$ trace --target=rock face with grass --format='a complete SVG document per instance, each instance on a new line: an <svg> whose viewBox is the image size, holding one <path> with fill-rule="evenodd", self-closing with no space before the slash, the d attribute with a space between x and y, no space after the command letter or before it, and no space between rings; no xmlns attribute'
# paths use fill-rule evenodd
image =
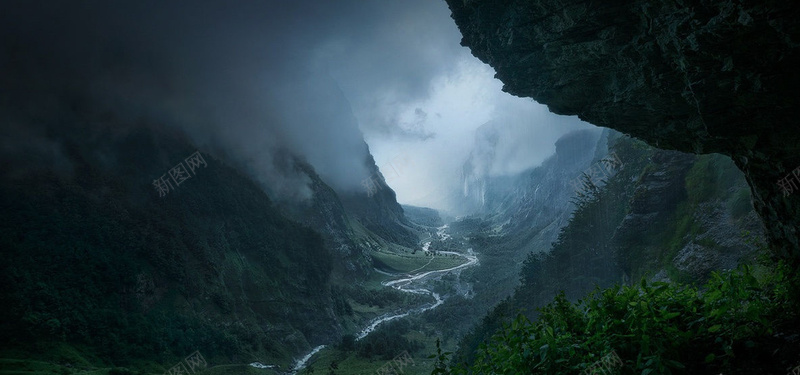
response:
<svg viewBox="0 0 800 375"><path fill-rule="evenodd" d="M570 300L584 299L595 287L606 288L616 283L638 285L642 279L668 280L702 284L711 278L710 271L735 268L742 260L752 260L757 253L759 244L764 242L764 232L750 201L740 198L750 193L744 177L730 159L722 155L694 155L671 150L656 149L630 137L616 136L608 140L608 148L619 156L623 166L597 190L587 189L573 201L576 207L554 241L549 252L529 254L519 275L520 284L509 299L497 305L475 329L460 341L456 359L469 362L482 341L490 337L521 308L532 319L538 316L537 309L552 301L560 293ZM510 243L509 239L525 237L519 232L493 241ZM536 227L528 226L528 231L536 231ZM526 230L523 224L517 231Z"/></svg>
<svg viewBox="0 0 800 375"><path fill-rule="evenodd" d="M367 229L388 241L405 246L411 247L416 244L417 238L409 229L410 224L407 220L402 207L397 201L395 192L388 186L382 173L376 165L367 145L363 142L364 152L363 162L365 169L370 172L366 180L362 181L362 188L348 191L337 191L344 208L351 214Z"/></svg>
<svg viewBox="0 0 800 375"><path fill-rule="evenodd" d="M547 105L554 113L578 116L588 122L630 134L658 147L696 153L722 153L730 156L744 173L752 190L756 209L765 222L771 246L779 256L799 262L798 228L800 224L800 192L785 197L776 182L800 165L800 133L795 124L800 106L796 90L800 79L797 68L800 64L800 8L791 2L721 1L686 0L666 3L654 0L594 2L563 0L447 0L455 20L463 35L462 44L469 47L474 55L492 66L510 94L532 98Z"/></svg>

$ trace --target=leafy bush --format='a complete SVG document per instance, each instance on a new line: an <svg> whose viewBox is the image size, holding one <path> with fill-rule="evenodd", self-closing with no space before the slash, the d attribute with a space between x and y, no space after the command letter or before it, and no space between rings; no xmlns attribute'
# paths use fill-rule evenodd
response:
<svg viewBox="0 0 800 375"><path fill-rule="evenodd" d="M617 370L624 374L710 373L745 371L753 363L762 366L757 360L758 355L778 347L774 333L788 322L796 322L797 314L790 306L785 267L781 265L757 280L748 266L724 273L715 273L702 289L678 283L648 282L644 279L636 286L615 286L601 291L597 290L586 299L573 304L566 299L563 293L540 311L539 319L532 322L522 315L495 334L487 345L481 345L475 363L470 369L463 365L454 367L437 366L433 374L575 374L589 367L613 350L625 364ZM437 363L445 363L441 351Z"/></svg>

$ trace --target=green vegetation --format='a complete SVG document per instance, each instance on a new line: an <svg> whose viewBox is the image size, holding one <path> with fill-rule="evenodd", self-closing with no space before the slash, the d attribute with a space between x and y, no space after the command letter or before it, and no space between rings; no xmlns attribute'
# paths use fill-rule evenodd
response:
<svg viewBox="0 0 800 375"><path fill-rule="evenodd" d="M575 374L585 369L613 350L624 362L623 368L616 370L624 374L723 373L727 374L782 373L789 362L763 362L767 357L790 359L796 356L798 344L793 350L784 350L789 342L775 336L776 331L797 329L798 311L791 307L787 285L787 267L779 265L768 271L762 270L758 279L749 267L743 266L734 271L714 273L710 281L702 288L676 283L647 283L644 279L636 286L615 286L602 291L596 291L583 301L571 304L562 293L553 302L540 309L539 319L532 322L522 314L493 336L490 342L479 349L474 366L441 367L431 374ZM774 356L780 350L783 356ZM438 356L447 356L439 351Z"/></svg>
<svg viewBox="0 0 800 375"><path fill-rule="evenodd" d="M372 333L363 339L356 341L354 335L345 335L337 345L329 346L322 350L310 360L309 365L298 374L332 374L340 375L373 374L380 368L387 365L396 357L406 351L414 361L403 368L403 374L412 375L430 374L434 361L427 359L425 353L435 350L435 345L437 333L424 317L417 315L412 315L406 318L394 320L380 326ZM336 368L332 369L330 364L335 364Z"/></svg>
<svg viewBox="0 0 800 375"><path fill-rule="evenodd" d="M414 254L402 254L386 252L376 252L371 253L375 266L389 271L402 273L405 272L413 272L415 273L450 268L455 267L466 262L465 258L458 256L452 256L447 254L431 255L425 255L422 251L418 251Z"/></svg>
<svg viewBox="0 0 800 375"><path fill-rule="evenodd" d="M626 373L682 373L681 365L698 373L734 373L759 367L759 356L774 356L777 368L798 352L771 354L784 343L771 336L776 333L790 334L798 331L791 321L797 314L789 309L787 279L791 279L784 268L771 275L762 268L753 273L747 266L734 273L689 274L674 267L673 258L690 242L711 251L724 252L713 236L707 235L707 228L722 224L735 233L748 233L749 223L757 224L744 178L729 159L720 155L695 156L655 149L625 136L609 142L625 166L602 186L590 186L575 198L576 209L548 254L530 254L520 273L521 283L512 296L497 304L460 342L457 351L451 355L437 353L439 373L560 373L578 373L614 349L626 362ZM752 260L763 237L757 229L747 241L725 245L742 252L744 262ZM474 243L480 252L493 241L492 249L520 242L488 236L477 236ZM648 283L657 271L664 270L675 283ZM633 287L630 280L644 280Z"/></svg>
<svg viewBox="0 0 800 375"><path fill-rule="evenodd" d="M264 357L287 365L292 356L284 337L292 337L292 346L303 347L305 335L318 334L334 322L324 308L331 305L330 286L331 258L319 234L282 216L256 183L206 154L208 166L161 199L149 183L194 150L181 140L139 129L123 135L97 135L97 139L106 139L104 158L97 157L95 149L64 141L76 163L73 175L67 178L48 173L20 177L12 183L1 184L0 199L5 218L0 225L0 302L5 308L0 313L0 358L21 358L82 366L86 362L98 367L124 366L137 370L151 364L167 365L197 350L220 362L237 363ZM63 347L80 354L66 356Z"/></svg>
<svg viewBox="0 0 800 375"><path fill-rule="evenodd" d="M0 314L0 372L30 374L106 373L115 375L163 373L165 367L197 349L218 365L208 369L206 374L271 373L246 366L252 359L288 367L294 354L310 346L306 337L329 338L360 329L366 321L399 308L431 302L427 296L399 292L380 285L387 277L378 273L356 285L335 278L335 262L321 235L284 217L254 182L209 155L209 166L164 198L158 198L147 181L192 151L185 142L137 130L109 143L106 156L99 158L86 148L66 142L77 165L71 178L46 173L22 177L0 189L0 203L7 214L0 226L0 303L7 307ZM416 355L433 351L435 336L458 337L491 306L501 302L462 342L455 361L473 363L479 371L495 371L495 366L539 366L552 371L577 370L614 348L632 369L680 370L672 361L695 367L698 358L683 356L684 351L707 350L702 365L715 371L740 362L718 341L708 346L708 334L723 334L738 359L737 345L743 340L771 349L765 332L779 332L781 321L774 317L785 304L778 287L767 293L767 285L782 285L781 277L764 272L754 279L749 270L722 277L707 288L724 290L719 298L682 284L611 288L575 306L566 301L583 297L594 288L636 278L664 266L702 227L693 215L706 203L720 201L735 221L745 220L751 212L748 191L730 162L719 156L704 156L684 171L666 170L680 177L681 188L663 209L666 225L654 225L638 237L622 238L616 228L633 209L630 202L649 194L637 188L651 174L660 173L659 152L627 138L613 146L626 166L603 187L592 187L575 202L578 208L548 255L531 255L522 268L520 289L503 302L515 273L484 276L481 284L471 268L459 276L474 282L475 293L485 296L480 305L460 295L449 295L447 303L421 317L415 315L381 327L362 341L346 335L339 347L324 350L317 361L316 372L342 374L374 371L404 349ZM465 240L482 252L483 265L520 264L510 255L530 241L532 234L526 233L506 238L497 235L491 222L470 217L452 226L452 240L432 239L431 250L465 249ZM431 256L387 243L361 226L355 226L357 234L378 244L370 254L376 267L392 272L420 272L453 267L464 262L463 257ZM688 315L699 323L670 317L662 324L646 314L663 310L672 313L685 306L698 307ZM423 373L433 368L448 372L441 352L437 359L421 360L407 373ZM451 292L450 284L461 281L452 275L430 283L431 289L443 295ZM709 316L722 300L748 309ZM643 328L665 330L676 337L646 337ZM511 349L525 341L534 353L515 355ZM476 349L506 323L502 338ZM554 300L537 319L533 309ZM529 315L510 322L521 308L529 308ZM647 342L649 352L642 359L636 350ZM445 340L438 348L455 348L454 340ZM702 341L683 340L687 331ZM716 246L707 238L696 241L705 246ZM756 304L741 303L741 298L755 298ZM639 331L621 332L636 323ZM764 319L748 323L753 313ZM733 323L750 328L739 333ZM617 316L606 310L615 306Z"/></svg>
<svg viewBox="0 0 800 375"><path fill-rule="evenodd" d="M363 358L370 359L390 360L398 354L404 351L414 353L423 348L423 344L418 341L404 337L411 331L411 323L405 319L397 319L381 326L369 335L361 340L354 342L350 347L347 336L343 339L341 347L344 349L348 347L354 348L359 356Z"/></svg>

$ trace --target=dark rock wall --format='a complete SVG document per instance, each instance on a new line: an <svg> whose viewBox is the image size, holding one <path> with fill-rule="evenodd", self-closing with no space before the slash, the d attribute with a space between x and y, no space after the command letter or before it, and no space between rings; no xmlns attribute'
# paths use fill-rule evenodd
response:
<svg viewBox="0 0 800 375"><path fill-rule="evenodd" d="M462 44L469 47L474 55L494 68L506 91L515 95L529 97L547 105L554 113L578 116L585 121L635 136L657 147L696 153L722 153L730 156L744 173L752 189L756 210L765 222L770 242L777 255L799 264L798 227L800 223L800 191L785 197L776 182L800 166L800 133L795 122L800 108L798 93L800 58L800 4L790 1L666 1L655 0L623 1L518 0L447 0L455 20L463 35Z"/></svg>

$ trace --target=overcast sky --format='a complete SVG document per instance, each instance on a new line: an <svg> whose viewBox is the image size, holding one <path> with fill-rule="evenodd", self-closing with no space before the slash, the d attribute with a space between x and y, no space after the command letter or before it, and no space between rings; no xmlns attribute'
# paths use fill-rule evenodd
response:
<svg viewBox="0 0 800 375"><path fill-rule="evenodd" d="M270 153L277 148L289 149L307 158L327 181L339 189L359 188L368 172L363 169L361 134L400 202L442 208L442 197L460 185L461 167L475 144L475 129L487 123L499 133L491 174L509 174L537 165L554 151L553 142L562 134L588 125L574 118L555 116L538 103L504 94L491 69L477 60L459 44L461 37L443 0L211 1L170 2L161 0L37 2L5 1L0 12L3 45L0 66L36 64L44 76L56 81L66 76L84 80L96 96L119 110L158 116L188 129L198 142L224 146L268 180L281 179L270 170Z"/></svg>

